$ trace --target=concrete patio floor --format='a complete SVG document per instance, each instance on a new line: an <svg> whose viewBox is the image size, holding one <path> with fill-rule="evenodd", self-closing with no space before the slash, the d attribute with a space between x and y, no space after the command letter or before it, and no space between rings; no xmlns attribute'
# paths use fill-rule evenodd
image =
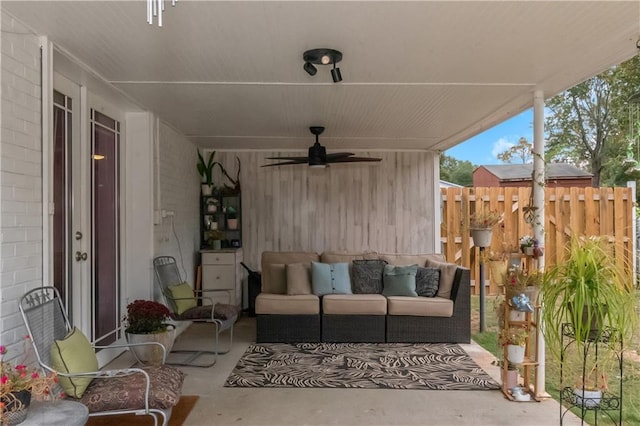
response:
<svg viewBox="0 0 640 426"><path fill-rule="evenodd" d="M225 388L224 382L250 343L255 342L255 319L244 317L236 324L233 347L229 353L219 356L217 364L209 368L180 367L187 375L183 390L184 395L199 395L200 398L185 422L184 426L209 425L379 425L510 425L531 426L559 424L559 404L551 399L540 402L512 402L506 399L500 391L450 391L371 389ZM213 326L205 324L192 324L177 340L175 348L213 348ZM476 344L461 345L482 368L499 381L499 369L491 364L494 357ZM579 420L569 412L564 419L564 425L579 425ZM125 361L129 355L125 353L118 361ZM229 341L225 332L223 344Z"/></svg>

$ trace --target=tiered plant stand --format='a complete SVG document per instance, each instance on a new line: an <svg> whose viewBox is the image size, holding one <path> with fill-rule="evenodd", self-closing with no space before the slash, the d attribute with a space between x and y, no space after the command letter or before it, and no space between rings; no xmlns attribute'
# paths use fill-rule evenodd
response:
<svg viewBox="0 0 640 426"><path fill-rule="evenodd" d="M598 364L599 351L612 349L608 348L600 348L612 342L619 342L619 351L615 355L619 371L618 378L618 388L613 392L608 390L604 391L599 401L592 398L584 397L585 388L581 389L583 397L575 394L573 386L565 386L563 368L566 352L576 341L573 325L565 322L562 327L562 344L560 378L560 393L561 401L565 404L560 404L560 422L562 426L564 417L571 408L576 407L580 408L581 424L585 424L585 419L592 411L594 420L590 424L597 425L600 412L606 414L614 425L622 425L622 395L623 359L623 341L617 330L606 326L598 335L584 343L582 358L582 376L587 377L587 362L591 356L595 365ZM617 419L613 416L617 411Z"/></svg>
<svg viewBox="0 0 640 426"><path fill-rule="evenodd" d="M525 349L525 357L523 362L516 365L522 377L522 382L517 385L530 395L530 401L541 401L537 396L536 381L537 370L539 365L537 358L538 332L538 315L539 311L537 306L533 312L526 312L524 321L511 321L509 314L510 308L508 300L504 305L504 310L503 314L504 320L504 327L506 331L511 327L522 327L526 329L528 333ZM516 401L516 397L512 393L507 383L508 368L509 364L507 357L507 349L506 346L503 350L502 377L502 392L508 400Z"/></svg>

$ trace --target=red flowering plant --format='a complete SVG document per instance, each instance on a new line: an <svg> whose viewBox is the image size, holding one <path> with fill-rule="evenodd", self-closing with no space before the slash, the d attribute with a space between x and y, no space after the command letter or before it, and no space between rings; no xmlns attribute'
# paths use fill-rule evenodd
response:
<svg viewBox="0 0 640 426"><path fill-rule="evenodd" d="M32 352L31 339L26 335L24 343L24 359L13 363L3 360L8 351L5 346L0 345L0 416L5 412L18 410L22 408L22 403L15 397L16 393L23 391L27 391L36 399L54 399L60 397L65 397L63 393L59 392L57 387L58 379L55 373L45 374L39 369L27 367L26 357Z"/></svg>
<svg viewBox="0 0 640 426"><path fill-rule="evenodd" d="M125 318L126 325L125 332L133 334L149 334L162 332L166 331L169 325L165 322L170 318L170 312L167 307L160 303L154 301L140 300L136 300L127 306L127 315Z"/></svg>

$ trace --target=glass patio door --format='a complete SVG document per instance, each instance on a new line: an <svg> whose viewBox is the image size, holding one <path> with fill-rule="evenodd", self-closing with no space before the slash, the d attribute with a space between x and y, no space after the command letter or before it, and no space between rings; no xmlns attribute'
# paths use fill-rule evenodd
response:
<svg viewBox="0 0 640 426"><path fill-rule="evenodd" d="M52 225L52 271L53 283L62 294L73 323L81 328L91 340L104 345L111 343L118 338L120 280L119 260L120 252L120 178L120 126L119 113L82 87L54 72L53 116L52 183L53 212Z"/></svg>

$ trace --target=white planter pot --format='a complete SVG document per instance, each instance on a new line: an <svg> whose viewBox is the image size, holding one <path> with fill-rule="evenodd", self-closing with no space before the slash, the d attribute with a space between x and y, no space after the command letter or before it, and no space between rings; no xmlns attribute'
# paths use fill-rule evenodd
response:
<svg viewBox="0 0 640 426"><path fill-rule="evenodd" d="M214 204L208 204L207 207L207 212L209 213L213 213L217 212L217 206Z"/></svg>
<svg viewBox="0 0 640 426"><path fill-rule="evenodd" d="M507 345L507 360L513 364L520 364L524 362L525 348L524 346L514 345Z"/></svg>
<svg viewBox="0 0 640 426"><path fill-rule="evenodd" d="M492 229L478 228L473 228L470 230L474 243L474 245L480 247L488 247L491 245L492 233Z"/></svg>
<svg viewBox="0 0 640 426"><path fill-rule="evenodd" d="M203 184L201 186L201 192L203 196L211 196L213 191L213 185Z"/></svg>
<svg viewBox="0 0 640 426"><path fill-rule="evenodd" d="M533 256L534 254L534 247L530 246L532 247L525 247L524 254L528 256Z"/></svg>
<svg viewBox="0 0 640 426"><path fill-rule="evenodd" d="M602 395L602 391L598 389L599 390L585 390L574 388L574 394L576 397L576 403L578 406L591 407L595 407L599 405L601 401Z"/></svg>
<svg viewBox="0 0 640 426"><path fill-rule="evenodd" d="M147 334L138 334L126 333L126 339L128 343L138 343L157 342L162 344L166 349L167 356L172 349L175 338L175 328L172 328L164 332ZM138 361L142 363L153 365L162 365L162 349L157 345L144 345L142 346L132 346L131 350Z"/></svg>
<svg viewBox="0 0 640 426"><path fill-rule="evenodd" d="M526 317L526 313L524 312L511 309L509 313L509 321L525 321Z"/></svg>

